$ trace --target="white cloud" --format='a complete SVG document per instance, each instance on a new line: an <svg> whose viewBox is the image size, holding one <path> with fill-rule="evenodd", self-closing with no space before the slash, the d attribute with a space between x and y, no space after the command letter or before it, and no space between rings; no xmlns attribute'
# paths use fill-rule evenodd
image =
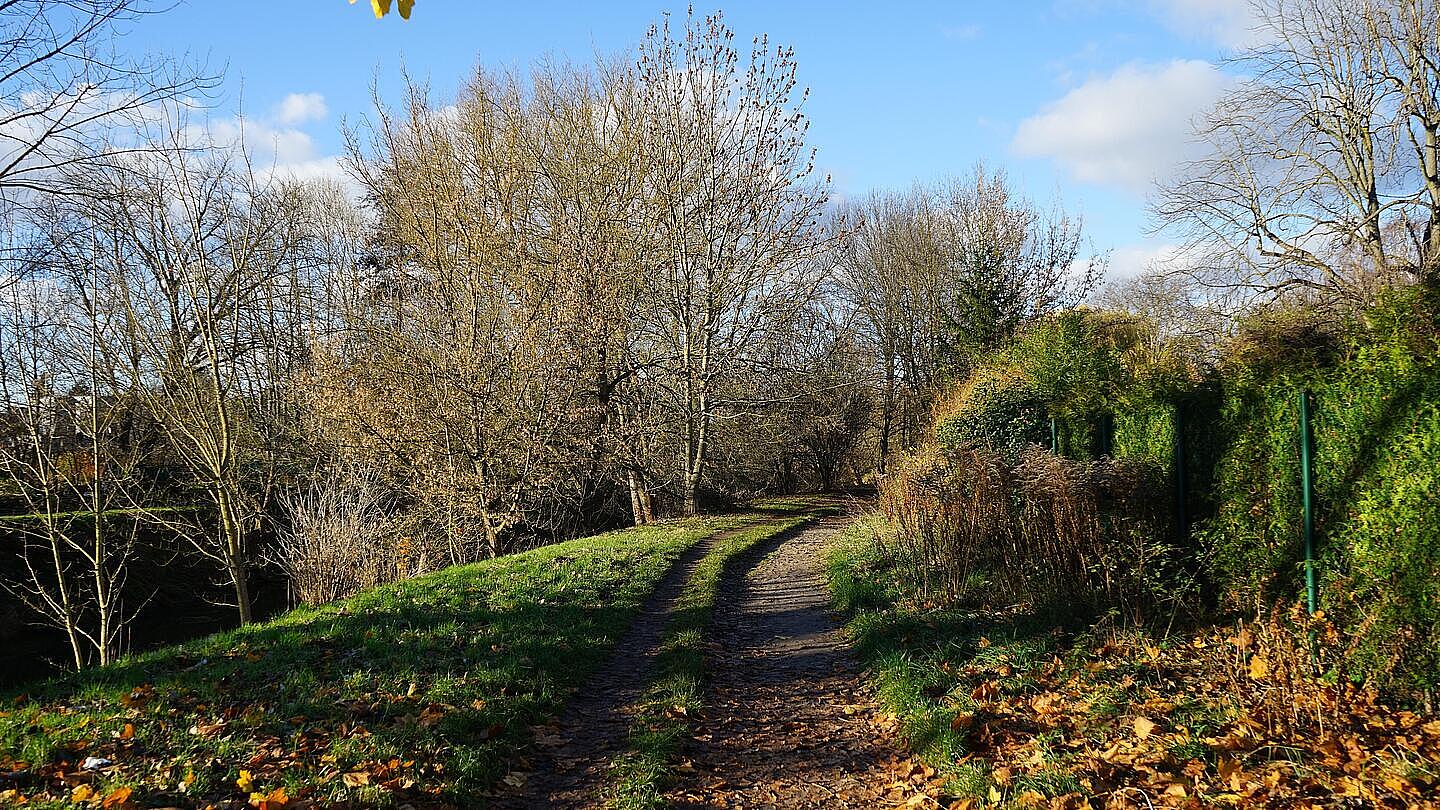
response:
<svg viewBox="0 0 1440 810"><path fill-rule="evenodd" d="M1020 124L1011 145L1020 155L1052 158L1079 181L1122 187L1143 194L1155 179L1166 177L1178 163L1193 153L1192 120L1214 102L1229 81L1212 63L1196 60L1177 60L1161 65L1128 65L1109 75L1089 79Z"/></svg>
<svg viewBox="0 0 1440 810"><path fill-rule="evenodd" d="M974 23L967 23L969 24L941 26L940 32L944 38L955 41L969 41L977 39L981 33L981 29L979 25Z"/></svg>
<svg viewBox="0 0 1440 810"><path fill-rule="evenodd" d="M1134 278L1158 266L1163 267L1172 263L1181 253L1181 247L1173 244L1133 244L1117 248L1111 253L1107 276L1109 280L1116 281Z"/></svg>
<svg viewBox="0 0 1440 810"><path fill-rule="evenodd" d="M342 167L338 156L327 156L305 161L275 165L262 171L265 177L306 181L326 179L336 181L354 197L358 197L360 190Z"/></svg>
<svg viewBox="0 0 1440 810"><path fill-rule="evenodd" d="M311 121L322 121L328 114L328 108L322 93L291 93L284 98L276 108L275 117L281 124L292 126Z"/></svg>
<svg viewBox="0 0 1440 810"><path fill-rule="evenodd" d="M1208 40L1227 48L1241 48L1255 43L1254 19L1249 0L1151 0L1151 5L1165 23L1178 33Z"/></svg>
<svg viewBox="0 0 1440 810"><path fill-rule="evenodd" d="M311 134L297 127L283 124L283 116L278 115L269 120L240 117L210 119L201 127L193 127L187 139L196 144L206 144L237 151L243 146L256 173L262 178L288 178L302 180L329 178L347 184L347 178L337 155L321 155Z"/></svg>

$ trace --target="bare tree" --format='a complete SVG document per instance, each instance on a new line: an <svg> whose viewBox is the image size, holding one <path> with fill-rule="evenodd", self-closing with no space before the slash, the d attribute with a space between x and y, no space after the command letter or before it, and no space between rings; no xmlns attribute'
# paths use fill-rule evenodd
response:
<svg viewBox="0 0 1440 810"><path fill-rule="evenodd" d="M222 570L242 624L251 621L249 578L254 555L253 540L267 518L271 497L295 451L286 428L299 417L287 402L285 384L292 375L309 297L298 267L308 260L306 235L296 202L283 185L262 186L233 154L193 148L182 117L168 119L169 135L146 151L71 173L70 182L87 193L75 196L74 209L98 246L70 260L96 262L106 291L105 306L123 333L114 357L145 408L163 432L180 465L214 513L166 513L161 519Z"/></svg>
<svg viewBox="0 0 1440 810"><path fill-rule="evenodd" d="M111 350L117 329L114 319L100 306L103 285L93 265L68 265L41 241L26 252L4 297L5 320L0 326L0 392L5 414L5 439L0 442L0 474L15 485L32 514L7 528L18 537L23 579L0 583L65 636L76 668L113 661L124 649L126 627L149 597L127 589L129 568L136 554L143 517L137 512L147 490L139 470L149 451L145 423L134 394L115 373ZM61 218L38 225L63 231L68 239L84 239L84 234L66 230Z"/></svg>
<svg viewBox="0 0 1440 810"><path fill-rule="evenodd" d="M679 39L670 32L668 19L652 30L640 49L638 81L647 154L653 165L648 186L650 225L656 245L651 336L664 358L666 395L682 434L681 495L685 514L695 514L716 418L747 406L722 396L728 377L747 368L755 348L785 326L810 301L822 275L819 255L826 235L819 220L828 197L827 182L814 181L814 153L805 143L808 122L802 110L807 91L797 92L797 65L791 48L772 46L764 36L757 37L745 61L733 46L733 32L716 16L689 19Z"/></svg>
<svg viewBox="0 0 1440 810"><path fill-rule="evenodd" d="M366 407L354 407L334 398L333 425L353 438L346 440L406 469L407 487L447 536L456 562L504 553L515 530L548 531L573 512L585 459L575 453L572 423L585 408L576 401L580 376L588 371L566 344L576 333L560 326L557 315L583 313L586 302L555 280L576 272L570 251L586 247L582 236L555 235L572 211L550 207L552 178L538 170L533 150L537 142L551 143L536 130L554 123L532 109L518 82L479 73L452 108L433 109L420 87L411 87L406 110L398 115L384 110L375 128L373 150L351 132L351 167L369 193L388 252L372 307L359 322L352 351L325 356L325 390L358 393Z"/></svg>
<svg viewBox="0 0 1440 810"><path fill-rule="evenodd" d="M1435 35L1440 19L1434 0L1258 0L1254 4L1259 45L1236 56L1233 67L1245 74L1198 124L1198 134L1209 154L1180 168L1176 180L1162 187L1152 207L1161 225L1184 236L1186 271L1208 287L1250 302L1307 290L1322 300L1362 303L1379 287L1399 281L1436 278L1440 265L1440 162L1440 42Z"/></svg>
<svg viewBox="0 0 1440 810"><path fill-rule="evenodd" d="M879 452L882 469L888 464L897 438L903 448L912 446L928 419L935 395L948 380L963 375L977 357L1006 343L1025 325L1046 314L1079 303L1100 283L1108 260L1104 254L1085 255L1083 222L1057 203L1045 209L1015 192L1004 174L978 166L970 175L900 194L880 195L841 211L846 233L833 257L842 287L859 316L860 336L868 341L878 367L880 418Z"/></svg>
<svg viewBox="0 0 1440 810"><path fill-rule="evenodd" d="M13 201L28 194L74 193L63 181L63 173L77 166L107 161L119 155L149 148L147 144L126 134L125 130L142 128L152 119L156 106L182 98L192 103L213 88L217 80L161 58L137 58L121 54L116 46L127 27L162 9L145 0L9 0L0 4L0 192Z"/></svg>

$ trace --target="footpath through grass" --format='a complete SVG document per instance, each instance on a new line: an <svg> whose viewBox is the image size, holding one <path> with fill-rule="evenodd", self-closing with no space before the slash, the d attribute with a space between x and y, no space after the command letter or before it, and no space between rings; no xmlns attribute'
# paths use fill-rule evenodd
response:
<svg viewBox="0 0 1440 810"><path fill-rule="evenodd" d="M935 797L952 808L998 807L1391 807L1440 806L1440 720L1386 705L1373 693L1353 684L1312 675L1308 651L1285 641L1295 636L1264 622L1204 628L1162 635L1101 624L1066 628L1017 608L998 610L928 604L906 591L873 542L880 517L861 519L839 539L828 562L832 595L887 710L912 748L947 779L947 797Z"/></svg>
<svg viewBox="0 0 1440 810"><path fill-rule="evenodd" d="M468 807L503 774L509 756L531 739L530 727L557 713L568 694L600 664L680 554L705 536L754 521L754 515L733 515L632 529L581 539L374 589L334 605L293 610L273 621L132 657L110 666L29 686L22 694L0 695L0 806L65 807L83 805L108 807L246 805L274 809L298 803L425 807L451 802Z"/></svg>
<svg viewBox="0 0 1440 810"><path fill-rule="evenodd" d="M675 758L687 734L691 718L704 708L705 634L711 623L720 589L727 576L736 573L755 549L836 509L832 502L817 499L789 498L764 502L762 509L774 516L768 521L724 536L697 566L678 603L667 628L658 659L658 671L632 721L628 751L612 763L605 795L609 806L623 810L638 810L665 807L663 792L674 776Z"/></svg>

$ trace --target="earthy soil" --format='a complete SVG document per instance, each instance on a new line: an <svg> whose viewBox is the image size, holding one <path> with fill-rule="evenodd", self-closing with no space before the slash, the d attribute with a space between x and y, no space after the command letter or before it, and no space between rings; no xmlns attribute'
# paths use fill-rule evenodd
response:
<svg viewBox="0 0 1440 810"><path fill-rule="evenodd" d="M667 795L676 807L793 808L871 808L901 805L914 796L925 771L912 763L866 689L834 618L830 615L824 573L825 547L845 518L831 518L780 540L745 577L731 582L718 605L711 652L712 681L705 716L699 720L677 783Z"/></svg>
<svg viewBox="0 0 1440 810"><path fill-rule="evenodd" d="M734 532L723 532L703 540L686 551L674 565L605 664L575 696L558 722L536 731L537 752L512 773L507 791L491 799L491 808L573 808L594 806L607 766L614 757L625 750L633 708L653 675L657 651L672 610L696 566L718 541Z"/></svg>
<svg viewBox="0 0 1440 810"><path fill-rule="evenodd" d="M871 808L900 806L917 797L931 772L912 762L868 692L835 620L829 613L824 571L825 547L845 519L833 517L779 537L749 555L750 569L725 583L717 608L707 656L711 679L706 711L696 721L679 770L680 778L666 796L671 806L747 808ZM679 560L608 663L579 694L558 723L537 733L538 752L517 771L530 773L523 783L492 799L491 806L502 808L596 808L608 763L624 749L632 709L653 672L656 650L672 607L694 567L715 542L714 538L697 545Z"/></svg>

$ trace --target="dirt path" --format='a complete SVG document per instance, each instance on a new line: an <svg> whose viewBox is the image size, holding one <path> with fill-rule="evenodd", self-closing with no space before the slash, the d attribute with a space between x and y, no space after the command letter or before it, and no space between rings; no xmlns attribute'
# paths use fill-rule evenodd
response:
<svg viewBox="0 0 1440 810"><path fill-rule="evenodd" d="M651 679L658 647L671 612L696 566L718 541L748 526L707 537L694 545L679 558L616 647L610 659L572 699L558 723L536 734L537 751L520 772L530 774L515 790L492 797L489 806L511 810L526 808L577 808L597 806L596 792L604 784L605 770L611 759L625 748L632 708Z"/></svg>
<svg viewBox="0 0 1440 810"><path fill-rule="evenodd" d="M877 707L864 691L857 668L830 613L823 568L826 544L845 518L831 518L777 541L743 580L730 583L717 608L711 654L712 686L705 715L698 723L678 783L667 795L676 807L816 808L896 806L915 794L906 788L913 767L877 716Z"/></svg>

